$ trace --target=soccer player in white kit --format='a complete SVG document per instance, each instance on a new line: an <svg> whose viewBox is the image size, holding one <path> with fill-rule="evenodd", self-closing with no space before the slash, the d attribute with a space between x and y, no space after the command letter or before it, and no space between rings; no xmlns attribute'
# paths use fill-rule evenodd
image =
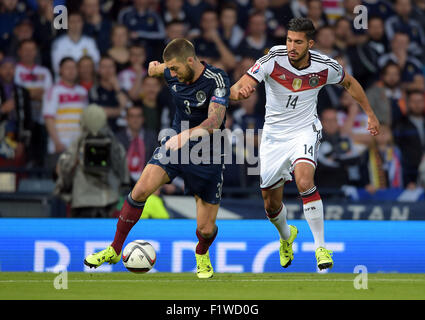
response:
<svg viewBox="0 0 425 320"><path fill-rule="evenodd" d="M313 234L318 268L321 270L333 267L332 252L325 248L323 204L314 181L317 153L320 143L322 126L317 114L317 97L320 90L325 84L341 84L360 105L368 117L368 131L374 136L379 133L379 122L370 106L364 91L358 81L344 71L343 67L336 61L313 50L315 29L312 22L305 18L294 18L289 22L286 44L272 47L267 55L260 58L231 88L230 100L240 100L249 97L259 82L264 81L266 93L266 114L260 148L260 177L262 194L267 217L275 225L280 235L280 264L285 268L289 266L293 259L292 244L298 233L297 227L286 224L287 210L282 202L284 183L292 180L291 172L294 175L297 187L302 199L304 215Z"/></svg>

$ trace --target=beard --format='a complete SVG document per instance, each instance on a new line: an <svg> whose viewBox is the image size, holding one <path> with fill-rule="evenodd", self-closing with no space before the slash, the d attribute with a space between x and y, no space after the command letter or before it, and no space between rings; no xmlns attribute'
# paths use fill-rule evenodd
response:
<svg viewBox="0 0 425 320"><path fill-rule="evenodd" d="M294 63L301 61L303 59L304 59L308 52L308 47L305 51L299 54L295 58L291 58L289 55L289 51L288 54L288 58L289 58L291 62L296 62Z"/></svg>
<svg viewBox="0 0 425 320"><path fill-rule="evenodd" d="M185 65L186 70L185 71L184 75L180 77L178 77L178 80L181 82L192 82L192 81L194 78L195 73L193 69L192 69L187 65Z"/></svg>

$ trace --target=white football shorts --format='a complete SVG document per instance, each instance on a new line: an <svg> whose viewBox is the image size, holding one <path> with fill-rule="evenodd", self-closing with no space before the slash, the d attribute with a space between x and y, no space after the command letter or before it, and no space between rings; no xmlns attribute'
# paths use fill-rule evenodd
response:
<svg viewBox="0 0 425 320"><path fill-rule="evenodd" d="M321 130L317 130L313 124L296 132L298 133L289 138L277 137L269 133L263 131L260 146L260 178L261 182L260 187L264 190L274 189L283 185L288 181L292 181L292 173L297 163L302 162L309 163L316 169L317 152L320 145L321 135Z"/></svg>

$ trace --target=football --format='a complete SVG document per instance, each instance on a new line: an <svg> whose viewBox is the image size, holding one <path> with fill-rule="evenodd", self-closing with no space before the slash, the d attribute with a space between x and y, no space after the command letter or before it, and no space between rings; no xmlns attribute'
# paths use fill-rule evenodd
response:
<svg viewBox="0 0 425 320"><path fill-rule="evenodd" d="M156 260L156 254L155 250L152 245L148 242L143 240L136 240L127 244L124 249L122 258L124 266L130 271L136 273L145 273L151 270L155 264Z"/></svg>

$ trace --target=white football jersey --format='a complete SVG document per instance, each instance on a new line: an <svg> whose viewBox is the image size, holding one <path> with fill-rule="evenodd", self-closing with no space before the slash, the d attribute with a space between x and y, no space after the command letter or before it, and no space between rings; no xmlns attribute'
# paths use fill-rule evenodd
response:
<svg viewBox="0 0 425 320"><path fill-rule="evenodd" d="M52 44L51 54L52 64L56 79L59 79L59 71L60 67L59 65L61 60L66 57L71 57L74 61L78 62L83 56L90 56L93 60L96 66L100 59L100 54L96 44L95 40L88 36L82 35L78 42L74 42L67 34L65 34L56 39Z"/></svg>
<svg viewBox="0 0 425 320"><path fill-rule="evenodd" d="M44 67L39 65L35 65L31 67L28 67L20 63L17 63L15 71L15 83L27 89L40 88L46 92L52 85L52 77L49 70ZM32 100L31 103L33 119L37 122L42 123L43 121L41 115L41 101Z"/></svg>
<svg viewBox="0 0 425 320"><path fill-rule="evenodd" d="M88 104L88 94L86 89L79 85L69 86L60 81L55 84L45 93L43 101L43 108L42 113L45 118L49 117L55 119L55 123L58 136L63 145L68 148L74 140L78 138L80 134L80 122L82 111ZM48 151L51 155L55 150L53 140L49 137L48 147Z"/></svg>
<svg viewBox="0 0 425 320"><path fill-rule="evenodd" d="M264 81L266 93L266 112L263 133L267 133L277 137L284 137L288 138L296 135L297 130L314 124L317 130L322 129L317 113L317 99L318 93L323 86L327 84L336 84L341 82L344 78L345 74L343 68L337 61L310 49L310 58L308 67L300 69L295 68L289 61L286 45L279 45L271 48L268 54L260 58L256 62L246 73L259 82Z"/></svg>

